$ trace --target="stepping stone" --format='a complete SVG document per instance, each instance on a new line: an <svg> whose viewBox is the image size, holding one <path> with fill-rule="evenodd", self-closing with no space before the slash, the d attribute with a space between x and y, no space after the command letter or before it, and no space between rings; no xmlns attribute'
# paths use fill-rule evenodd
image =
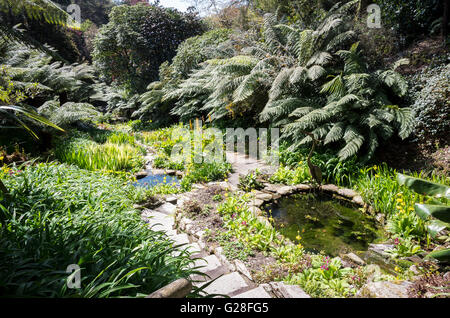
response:
<svg viewBox="0 0 450 318"><path fill-rule="evenodd" d="M175 245L188 244L190 243L188 236L189 235L182 233L184 234L179 234L171 236L168 237L173 240L175 243ZM182 249L184 249L188 246L183 246Z"/></svg>
<svg viewBox="0 0 450 318"><path fill-rule="evenodd" d="M177 198L173 196L168 197L166 198L166 202L173 204L176 204L177 202Z"/></svg>
<svg viewBox="0 0 450 318"><path fill-rule="evenodd" d="M153 212L147 214L147 217L151 217L151 219L156 220L163 220L163 222L168 220L174 222L174 220L173 216L158 212L154 211L151 211Z"/></svg>
<svg viewBox="0 0 450 318"><path fill-rule="evenodd" d="M203 283L207 281L215 279L220 276L228 273L227 267L223 266L219 259L214 255L210 255L202 259L196 260L192 267L198 267L203 266L197 270L209 276L203 276L196 274L191 277L194 281L202 282ZM201 285L200 283L196 285Z"/></svg>
<svg viewBox="0 0 450 318"><path fill-rule="evenodd" d="M232 273L222 276L216 280L211 284L204 288L204 292L208 294L215 294L232 296L240 293L244 291L249 288L248 284L246 282L243 277L236 272L232 272Z"/></svg>
<svg viewBox="0 0 450 318"><path fill-rule="evenodd" d="M159 224L150 224L149 227L152 231L158 232L162 232L166 234L168 237L175 236L177 235L176 229L175 231L171 226Z"/></svg>
<svg viewBox="0 0 450 318"><path fill-rule="evenodd" d="M198 243L192 243L187 246L189 250L190 253L192 253L191 258L199 257L202 252L202 250L199 245Z"/></svg>
<svg viewBox="0 0 450 318"><path fill-rule="evenodd" d="M243 293L242 293L232 297L235 298L253 298L251 299L258 298L272 298L265 290L262 286L261 286L258 287Z"/></svg>
<svg viewBox="0 0 450 318"><path fill-rule="evenodd" d="M155 216L153 217L149 217L147 221L149 225L153 225L159 228L162 228L168 230L173 230L173 227L175 223L173 219L166 216L164 217Z"/></svg>
<svg viewBox="0 0 450 318"><path fill-rule="evenodd" d="M174 214L176 209L176 205L169 203L165 203L156 209L155 211L168 215L170 215Z"/></svg>
<svg viewBox="0 0 450 318"><path fill-rule="evenodd" d="M260 194L256 194L256 199L257 199L265 201L269 201L273 199L273 196L271 194L265 193L258 193Z"/></svg>

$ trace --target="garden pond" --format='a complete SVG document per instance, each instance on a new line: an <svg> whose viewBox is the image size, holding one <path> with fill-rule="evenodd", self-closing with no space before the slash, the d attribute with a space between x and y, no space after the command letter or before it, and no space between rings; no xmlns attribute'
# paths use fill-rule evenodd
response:
<svg viewBox="0 0 450 318"><path fill-rule="evenodd" d="M383 231L374 219L349 202L337 199L323 193L309 193L280 198L276 203L269 204L265 208L266 213L274 219L275 228L294 242L301 243L307 251L315 253L323 251L328 255L335 256L345 253L358 253L366 251L370 243L378 242L383 240Z"/></svg>

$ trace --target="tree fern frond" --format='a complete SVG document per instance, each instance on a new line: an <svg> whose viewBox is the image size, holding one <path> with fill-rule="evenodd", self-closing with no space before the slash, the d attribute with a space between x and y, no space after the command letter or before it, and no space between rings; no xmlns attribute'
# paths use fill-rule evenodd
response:
<svg viewBox="0 0 450 318"><path fill-rule="evenodd" d="M313 81L317 80L318 79L326 74L326 69L321 66L317 65L315 65L308 69L308 78L309 78Z"/></svg>
<svg viewBox="0 0 450 318"><path fill-rule="evenodd" d="M345 123L343 122L336 122L329 131L325 138L324 143L325 145L331 143L338 141L343 138L344 134Z"/></svg>
<svg viewBox="0 0 450 318"><path fill-rule="evenodd" d="M326 52L318 52L314 54L309 61L308 61L306 66L309 67L313 65L317 65L324 66L328 64L332 59L332 57L330 53Z"/></svg>
<svg viewBox="0 0 450 318"><path fill-rule="evenodd" d="M356 154L360 149L363 144L365 139L364 137L355 127L351 126L347 126L344 136L344 140L346 141L346 145L338 152L339 159L344 161L345 160Z"/></svg>

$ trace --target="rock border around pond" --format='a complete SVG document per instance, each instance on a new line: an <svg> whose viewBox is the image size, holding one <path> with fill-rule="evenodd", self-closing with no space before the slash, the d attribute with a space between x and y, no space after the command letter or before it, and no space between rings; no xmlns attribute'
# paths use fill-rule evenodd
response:
<svg viewBox="0 0 450 318"><path fill-rule="evenodd" d="M346 200L348 200L352 203L365 209L370 215L374 216L379 223L384 224L384 216L380 213L376 213L374 209L364 201L361 195L357 192L351 189L345 188L341 188L332 184L328 184L316 187L306 184L290 185L278 184L264 183L264 188L260 190L254 190L251 192L254 196L248 205L251 210L255 212L257 216L261 216L261 206L268 203L274 202L282 197L295 194L310 192L318 190L341 197Z"/></svg>

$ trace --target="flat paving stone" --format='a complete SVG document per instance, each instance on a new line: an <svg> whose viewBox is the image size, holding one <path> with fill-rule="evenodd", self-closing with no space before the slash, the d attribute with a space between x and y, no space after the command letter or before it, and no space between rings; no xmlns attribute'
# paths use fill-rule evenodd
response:
<svg viewBox="0 0 450 318"><path fill-rule="evenodd" d="M175 213L176 207L176 205L170 203L166 203L154 210L156 211L167 215L171 215Z"/></svg>
<svg viewBox="0 0 450 318"><path fill-rule="evenodd" d="M202 252L202 250L198 243L192 243L187 246L187 249L188 247L190 253L194 254L192 255L194 256Z"/></svg>
<svg viewBox="0 0 450 318"><path fill-rule="evenodd" d="M272 296L268 294L262 286L260 286L258 287L243 293L238 294L232 297L233 298L253 298L251 299L258 298L272 298Z"/></svg>
<svg viewBox="0 0 450 318"><path fill-rule="evenodd" d="M199 271L207 275L207 276L196 275L192 275L192 279L199 282L204 282L215 279L220 276L228 273L228 269L224 266L222 264L218 258L214 255L210 255L202 259L197 260L192 267L202 267L197 269Z"/></svg>
<svg viewBox="0 0 450 318"><path fill-rule="evenodd" d="M208 294L216 294L232 296L239 293L243 291L249 287L243 277L236 272L232 272L232 273L222 276L216 280L211 284L203 290Z"/></svg>
<svg viewBox="0 0 450 318"><path fill-rule="evenodd" d="M187 234L178 234L174 236L169 236L174 242L175 240L175 245L188 244L190 243L189 239ZM186 246L183 246L183 248L186 248Z"/></svg>

